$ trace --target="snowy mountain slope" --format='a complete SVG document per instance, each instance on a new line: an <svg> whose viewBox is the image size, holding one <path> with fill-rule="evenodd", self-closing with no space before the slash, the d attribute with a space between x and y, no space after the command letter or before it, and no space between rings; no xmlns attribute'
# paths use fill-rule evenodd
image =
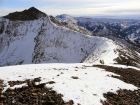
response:
<svg viewBox="0 0 140 105"><path fill-rule="evenodd" d="M91 35L93 34L85 28L78 25L77 24L77 19L76 21L73 17L66 14L62 14L64 15L57 15L55 18L59 21L65 26L71 29L79 32L84 34Z"/></svg>
<svg viewBox="0 0 140 105"><path fill-rule="evenodd" d="M127 52L128 48L111 40L105 38L94 36L88 36L72 30L59 26L58 26L52 22L51 21L49 16L45 15L42 16L34 19L30 18L33 20L27 20L31 17L26 18L25 17L23 21L21 17L19 17L19 20L13 20L4 18L0 18L2 29L0 36L1 45L0 46L0 66L15 65L22 64L43 63L77 63L81 62L100 63L100 60L104 61L105 64L113 63L117 63L119 61L120 64L125 64L128 60L132 61L131 65L135 66L139 66L140 63L139 60L133 60L135 59L139 59L140 57L139 53L136 52L132 50L129 50L129 53ZM126 50L124 53L128 53L128 56L127 56L123 53L120 54L120 49ZM120 59L119 55L122 55L124 59ZM31 11L37 11L35 8ZM129 55L130 54L132 54L133 52L133 55Z"/></svg>
<svg viewBox="0 0 140 105"><path fill-rule="evenodd" d="M76 32L56 26L52 23L50 21L48 17L47 17L33 21L18 22L14 22L14 23L8 20L6 20L8 24L8 25L5 31L1 36L1 39L3 39L4 44L1 48L1 65L5 64L10 65L15 63L15 64L20 62L27 63L25 64L30 63L35 62L33 63L48 62L80 62L83 58L87 56L87 54L93 52L94 50L97 46L93 44L98 42L100 43L104 43L107 41L106 40L99 38L88 37L84 35L82 35ZM17 27L13 27L14 25L16 23ZM6 33L8 32L12 34L10 34ZM82 53L81 49L83 49ZM83 52L86 51L88 52L86 53L87 52Z"/></svg>
<svg viewBox="0 0 140 105"><path fill-rule="evenodd" d="M115 61L119 62L121 64L126 64L127 61L130 60L130 62L137 62L137 64L136 65L140 63L139 60L139 54L136 52L132 50L130 50L129 48L133 49L134 49L139 52L140 52L140 48L126 41L120 36L119 37L115 34L116 35L110 33L112 33L106 26L104 22L108 22L108 24L114 23L112 24L117 24L118 20L101 19L101 21L97 19L95 19L79 17L74 18L68 15L59 15L55 17L58 19L58 20L71 22L71 21L81 25L82 26L86 27L87 29L92 31L96 36L102 36L116 41L118 41L114 43L120 46L119 47L115 46L111 43L109 43L110 39L107 43L109 44L105 45L98 45L100 46L98 50L97 48L92 54L90 54L87 58L83 59L83 62L89 62L87 63L92 62L97 63L98 62L104 61L104 63L108 64L112 62L116 63L115 62ZM123 20L124 23L121 24L123 29L124 26L123 26L125 23L125 29L126 27L127 26L131 26L132 24L136 24L139 22L137 21ZM131 57L127 56L130 55L131 55ZM107 46L110 45L111 47ZM120 49L121 50L116 50L118 49ZM129 59L132 58L131 60ZM136 64L131 64L134 65ZM126 47L124 46L128 46ZM99 50L100 48L100 52ZM113 50L114 48L115 50ZM123 59L122 57L123 55ZM116 56L116 60L115 58ZM138 60L137 58L138 56ZM102 60L103 59L105 60Z"/></svg>
<svg viewBox="0 0 140 105"><path fill-rule="evenodd" d="M71 21L80 26L84 27L88 30L92 32L92 34L97 36L101 36L118 41L127 46L128 47L132 48L137 51L140 52L140 48L139 43L140 39L139 28L140 24L139 26L140 21L139 20L125 19L114 19L100 18L84 17L74 17L64 14L66 15L60 15L56 16L57 19L63 21Z"/></svg>
<svg viewBox="0 0 140 105"><path fill-rule="evenodd" d="M1 65L7 63L7 65L11 65L11 63L15 64L16 63L23 62L23 58L26 63L32 63L30 62L32 59L32 53L34 50L35 42L34 44L34 39L38 33L39 29L41 26L43 21L40 20L42 19L35 21L30 21L26 22L18 21L15 22L5 19L6 23L7 23L5 27L7 27L1 35L2 45L0 49L1 51L0 56L1 54L1 59L0 63Z"/></svg>
<svg viewBox="0 0 140 105"><path fill-rule="evenodd" d="M116 78L113 78L113 76L119 76L119 75L109 72L105 71L104 69L93 67L89 64L38 64L34 65L26 65L18 66L0 67L0 79L4 80L4 84L5 86L3 91L8 90L6 89L10 87L12 89L21 87L23 87L30 85L26 83L19 84L12 87L9 86L10 82L8 81L20 81L24 80L38 78L38 76L41 80L40 82L36 82L36 84L46 83L45 87L50 88L51 88L56 91L58 91L56 92L63 95L63 97L64 101L68 102L69 100L73 100L74 104L69 104L72 105L77 105L78 103L81 105L102 105L101 100L103 101L104 99L104 102L107 98L103 97L103 93L111 92L116 93L117 90L122 89L126 89L130 91L136 90L139 88L131 84L126 83ZM53 84L46 84L51 81L53 81ZM16 100L12 98L10 101L11 101ZM75 80L74 77L78 77ZM23 98L25 96L25 92L24 94ZM37 91L36 94L38 94ZM45 95L45 93L42 94ZM33 87L28 87L31 88ZM31 100L33 99L28 99Z"/></svg>
<svg viewBox="0 0 140 105"><path fill-rule="evenodd" d="M112 40L108 40L108 42L102 46L102 45L91 54L85 59L82 61L88 63L92 63L96 64L94 63L100 64L98 63L110 65L111 64L119 64L126 65L127 61L129 64L129 65L133 66L140 67L139 65L140 63L139 58L140 60L140 54L137 52L131 49L130 49L124 45L118 42L114 42L114 44L110 42Z"/></svg>

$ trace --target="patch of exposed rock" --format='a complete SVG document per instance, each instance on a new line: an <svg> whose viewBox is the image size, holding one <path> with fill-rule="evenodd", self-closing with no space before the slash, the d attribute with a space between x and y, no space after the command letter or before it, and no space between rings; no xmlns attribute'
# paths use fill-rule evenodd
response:
<svg viewBox="0 0 140 105"><path fill-rule="evenodd" d="M30 79L23 81L9 81L9 84L13 83L12 84L12 86L17 85L24 83L27 83L27 86L22 86L21 88L17 88L13 89L12 88L8 88L5 92L1 93L0 100L0 105L72 105L75 103L71 100L68 102L64 102L63 97L62 99L63 95L61 94L59 94L51 88L46 87L45 85L48 83L50 84L51 83L56 83L52 81L45 83L41 83L37 85L36 86L36 82L40 82L40 78L36 78L33 80L28 80Z"/></svg>
<svg viewBox="0 0 140 105"><path fill-rule="evenodd" d="M110 92L103 94L103 95L107 100L103 102L104 101L101 101L103 105L140 105L140 89L136 90L133 91L124 89L122 91L121 89L117 91L117 94Z"/></svg>
<svg viewBox="0 0 140 105"><path fill-rule="evenodd" d="M28 10L26 10L19 12L14 12L9 14L5 16L2 17L5 18L15 21L16 20L26 21L27 20L34 20L39 18L43 16L43 17L47 15L46 14L40 11L34 7L29 8Z"/></svg>
<svg viewBox="0 0 140 105"><path fill-rule="evenodd" d="M106 93L103 94L103 96L107 99L106 101L102 101L101 99L101 103L104 105L140 105L140 89L132 91L132 90L121 89L117 91L117 94L115 93L110 92ZM140 71L130 68L121 68L109 66L103 65L94 65L94 67L97 67L105 69L107 71L112 72L121 76L111 76L113 77L121 80L127 83L132 84L140 88Z"/></svg>

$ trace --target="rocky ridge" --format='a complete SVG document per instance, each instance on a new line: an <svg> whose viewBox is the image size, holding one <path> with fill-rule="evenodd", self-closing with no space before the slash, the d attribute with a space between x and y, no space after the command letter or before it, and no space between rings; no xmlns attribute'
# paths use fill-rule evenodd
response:
<svg viewBox="0 0 140 105"><path fill-rule="evenodd" d="M133 49L139 52L140 52L139 39L140 41L139 35L140 37L140 22L139 20L125 19L112 19L100 18L84 17L74 17L64 14L62 15L60 15L56 16L57 19L63 21L69 22L70 25L70 22L68 21L71 21L80 26L83 27L92 32L92 35L96 36L105 37L120 42L128 47Z"/></svg>
<svg viewBox="0 0 140 105"><path fill-rule="evenodd" d="M139 57L140 54L132 50L129 50L130 53L128 53L127 49L124 45L124 47L120 46L120 44L114 43L116 41L108 40L110 39L95 36L91 36L77 32L68 28L63 26L62 23L58 22L54 17L46 15L35 8L33 7L26 10L22 12L18 12L19 18L17 16L17 21L11 20L16 16L15 13L11 13L8 17L4 17L0 18L0 58L1 56L0 62L0 66L19 65L25 64L42 63L75 63L84 62L84 61L92 63L96 60L99 63L100 60L104 60L105 64L106 63L105 59L101 57L105 55L110 57L109 52L115 53L114 55L118 56L119 53L117 49L122 49L127 51L125 52L131 59L132 60ZM139 61L135 60L133 64L133 66L135 66L139 65ZM110 61L108 62L114 63L114 56L112 56ZM36 15L34 17L34 15L30 18L31 13ZM27 13L24 19L24 16L22 17L27 11ZM130 56L133 52L135 56ZM13 18L8 19L9 16ZM122 55L126 56L123 53ZM27 19L26 17L27 14Z"/></svg>
<svg viewBox="0 0 140 105"><path fill-rule="evenodd" d="M46 15L46 14L40 11L34 7L32 7L27 10L23 10L25 11L11 13L5 16L2 17L8 19L9 19L13 21L21 20L22 21L32 20L39 19L41 17L45 17Z"/></svg>

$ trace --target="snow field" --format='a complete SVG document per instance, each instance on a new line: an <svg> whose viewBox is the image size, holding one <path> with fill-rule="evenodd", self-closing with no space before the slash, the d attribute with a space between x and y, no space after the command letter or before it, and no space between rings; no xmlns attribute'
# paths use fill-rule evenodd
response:
<svg viewBox="0 0 140 105"><path fill-rule="evenodd" d="M64 96L63 98L65 101L72 100L74 101L74 105L76 105L79 103L82 105L102 105L100 102L100 100L105 100L104 96L103 98L103 93L112 92L116 92L116 90L123 89L128 89L133 90L138 88L130 84L127 84L118 79L110 77L112 76L110 75L117 75L113 73L105 71L105 70L93 67L91 67L91 64L35 64L33 65L11 66L7 67L0 67L0 78L4 80L4 83L8 86L4 88L6 89L10 86L6 83L9 81L24 80L29 79L33 79L39 77L41 77L42 81L39 83L45 83L50 81L54 81L56 83L52 84L46 84L46 86L52 88L59 93L63 94ZM75 79L71 78L72 76L77 76L78 78L79 79ZM18 86L19 87L27 84L22 84ZM16 86L15 85L13 88L18 87Z"/></svg>

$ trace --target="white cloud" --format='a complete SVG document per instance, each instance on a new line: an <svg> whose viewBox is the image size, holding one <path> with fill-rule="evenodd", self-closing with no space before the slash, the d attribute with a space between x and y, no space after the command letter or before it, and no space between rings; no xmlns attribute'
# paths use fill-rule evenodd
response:
<svg viewBox="0 0 140 105"><path fill-rule="evenodd" d="M76 7L77 6L70 8L66 9L60 8L51 8L48 10L46 9L45 11L45 8L43 9L42 10L47 13L49 14L50 13L52 14L53 12L54 15L66 13L67 14L75 14L73 15L82 14L109 14L113 15L126 14L140 14L140 11L136 11L139 10L140 10L140 7L138 2L134 2L130 1L129 2L117 3L116 4L112 3L108 4L109 3L101 4L87 4L79 5ZM77 1L79 0L75 0Z"/></svg>
<svg viewBox="0 0 140 105"><path fill-rule="evenodd" d="M106 0L17 0L18 2L22 1L23 2L32 3L31 5L36 7L40 10L50 15L55 15L64 14L72 14L76 15L85 14L105 14L109 15L109 14L113 15L126 14L140 14L140 0ZM28 8L14 8L4 7L0 7L0 10L1 16L6 15L11 12L24 10ZM34 3L38 4L37 7Z"/></svg>
<svg viewBox="0 0 140 105"><path fill-rule="evenodd" d="M58 4L54 4L42 7L40 9L52 7L61 5L63 3L56 3Z"/></svg>

